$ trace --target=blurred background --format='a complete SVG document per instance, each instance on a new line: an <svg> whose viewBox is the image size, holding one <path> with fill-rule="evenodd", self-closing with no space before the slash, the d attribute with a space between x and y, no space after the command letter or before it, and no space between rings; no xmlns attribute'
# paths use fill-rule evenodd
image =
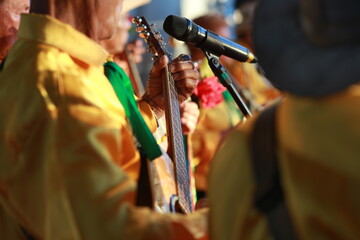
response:
<svg viewBox="0 0 360 240"><path fill-rule="evenodd" d="M152 0L147 4L135 9L130 12L130 16L144 16L148 22L156 24L156 27L162 35L167 43L170 37L163 31L162 26L165 19L168 15L176 15L185 17L191 19L191 20L208 13L218 13L224 16L230 26L232 34L232 38L235 39L235 27L241 20L241 13L237 10L237 5L247 0ZM151 62L152 54L145 54L143 62L138 66L142 79L147 79L147 75L151 66ZM188 51L183 42L175 41L174 45L168 47L169 52L173 53L173 56L177 56L181 53L186 53ZM137 35L134 29L131 33L130 40L134 40L137 36Z"/></svg>
<svg viewBox="0 0 360 240"><path fill-rule="evenodd" d="M200 114L194 130L187 138L189 153L189 161L193 170L196 195L197 199L207 197L208 175L212 159L223 137L234 127L245 119L247 114L240 110L229 91L222 85L214 75L202 50L189 44L171 38L163 29L163 24L168 15L174 15L188 18L196 24L212 32L239 44L245 47L255 54L252 42L252 30L254 11L257 5L258 0L127 0L124 5L141 6L137 8L125 7L124 13L128 9L132 9L124 19L127 23L127 27L123 27L118 36L125 35L123 31L130 32L128 48L133 43L144 43L144 41L136 41L139 37L136 31L136 24L131 24L129 20L136 16L143 16L149 24L155 24L156 29L161 35L167 45L167 51L172 54L172 59L181 54L188 54L196 64L200 74L200 82L190 101L197 104ZM274 88L265 76L260 65L240 62L222 55L219 60L229 75L236 90L252 113L258 112L281 98L281 92ZM137 80L132 80L135 86L145 86L153 62L151 53L143 55L144 49L142 45L141 57L142 61L133 61L135 68L120 65L125 69L135 70L129 72L130 78L137 76ZM143 93L139 90L136 96L141 97ZM119 46L119 42L115 42L115 46ZM130 51L125 55L132 55ZM136 72L140 74L130 74Z"/></svg>

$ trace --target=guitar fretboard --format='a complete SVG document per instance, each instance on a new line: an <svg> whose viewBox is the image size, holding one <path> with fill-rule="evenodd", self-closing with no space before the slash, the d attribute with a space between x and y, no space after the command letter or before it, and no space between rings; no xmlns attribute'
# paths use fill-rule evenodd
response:
<svg viewBox="0 0 360 240"><path fill-rule="evenodd" d="M193 206L192 195L190 191L190 184L189 165L187 164L187 160L185 156L183 137L181 124L180 117L181 119L178 99L178 95L176 89L174 80L166 67L167 80L164 81L164 89L168 96L166 97L168 101L165 105L169 104L169 106L166 106L167 111L165 115L167 119L167 130L169 145L171 148L171 157L173 160L175 165L175 169L178 192L179 202L182 210L186 213L192 212Z"/></svg>

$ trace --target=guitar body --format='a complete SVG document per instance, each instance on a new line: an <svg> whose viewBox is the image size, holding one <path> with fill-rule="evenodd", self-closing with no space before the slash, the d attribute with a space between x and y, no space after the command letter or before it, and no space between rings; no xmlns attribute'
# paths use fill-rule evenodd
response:
<svg viewBox="0 0 360 240"><path fill-rule="evenodd" d="M154 134L155 139L159 142L160 148L163 152L162 156L152 161L147 160L147 165L150 184L151 194L151 202L150 207L159 213L178 212L182 213L181 209L180 209L178 203L176 177L174 164L169 155L162 149L168 149L168 145L166 129L166 121L164 116L158 120L159 126L157 130ZM193 195L190 196L193 198Z"/></svg>
<svg viewBox="0 0 360 240"><path fill-rule="evenodd" d="M162 156L152 161L148 161L149 176L152 193L152 208L156 211L160 213L176 212L176 208L177 192L175 178L174 165L172 161L165 152Z"/></svg>
<svg viewBox="0 0 360 240"><path fill-rule="evenodd" d="M163 155L153 160L149 160L145 155L141 155L141 163L140 176L138 182L138 187L137 206L145 206L151 208L157 212L162 213L178 212L176 203L177 197L176 177L174 168L174 164L168 155L163 149L167 149L167 141L162 141L160 148Z"/></svg>

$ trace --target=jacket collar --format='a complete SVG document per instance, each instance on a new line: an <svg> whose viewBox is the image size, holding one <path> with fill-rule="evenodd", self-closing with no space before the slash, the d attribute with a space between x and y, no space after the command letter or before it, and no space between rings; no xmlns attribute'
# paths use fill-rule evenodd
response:
<svg viewBox="0 0 360 240"><path fill-rule="evenodd" d="M60 21L48 15L34 14L22 14L18 37L21 39L31 40L54 46L59 49L68 53L72 56L89 64L100 65L105 62L109 54L97 43L82 33L76 30L71 26Z"/></svg>

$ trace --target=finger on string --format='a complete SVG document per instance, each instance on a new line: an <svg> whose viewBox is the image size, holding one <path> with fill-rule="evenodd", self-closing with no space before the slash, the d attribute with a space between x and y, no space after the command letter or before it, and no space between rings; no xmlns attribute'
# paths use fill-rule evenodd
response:
<svg viewBox="0 0 360 240"><path fill-rule="evenodd" d="M169 61L167 57L168 56L163 55L163 56L156 58L153 64L153 66L151 70L150 74L152 77L156 77L161 76L161 72L167 65Z"/></svg>
<svg viewBox="0 0 360 240"><path fill-rule="evenodd" d="M198 80L189 80L189 79L185 81L177 81L175 85L178 90L178 94L180 90L181 93L183 93L185 89L186 90L185 93L189 92L192 93L194 91L198 84Z"/></svg>
<svg viewBox="0 0 360 240"><path fill-rule="evenodd" d="M172 62L169 67L171 73L175 73L187 70L197 70L195 66L194 62L190 61L185 61L187 62Z"/></svg>
<svg viewBox="0 0 360 240"><path fill-rule="evenodd" d="M179 103L181 103L185 101L192 95L193 91L193 89L191 88L177 88L178 94L178 99Z"/></svg>

